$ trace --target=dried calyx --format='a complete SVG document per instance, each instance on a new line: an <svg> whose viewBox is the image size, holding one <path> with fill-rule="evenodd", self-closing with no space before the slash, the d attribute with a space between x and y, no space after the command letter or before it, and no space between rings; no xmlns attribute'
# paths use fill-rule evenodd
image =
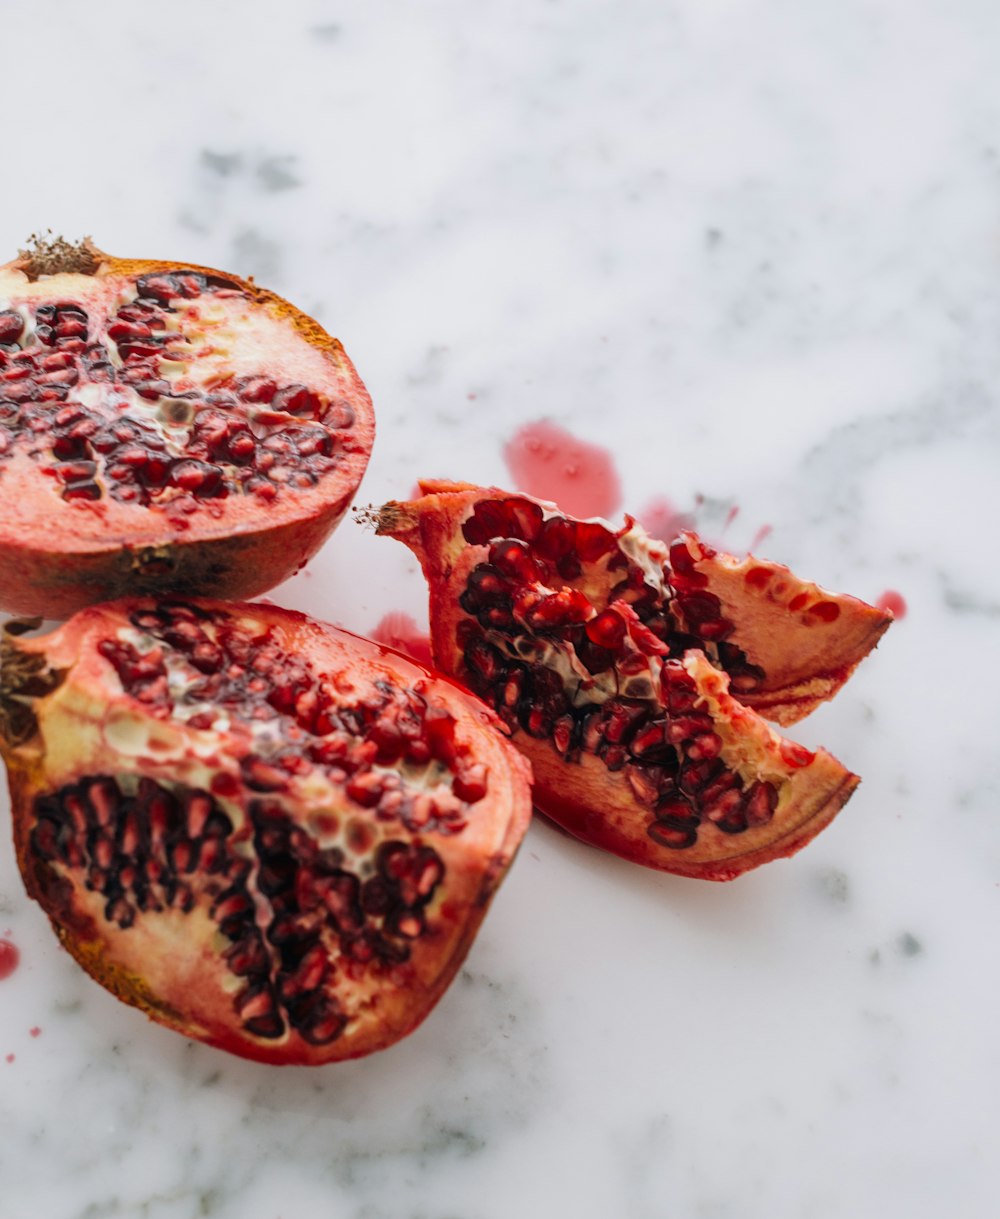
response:
<svg viewBox="0 0 1000 1219"><path fill-rule="evenodd" d="M3 749L11 783L18 857L29 892L43 905L67 948L108 989L184 1034L263 1061L316 1063L368 1053L400 1038L424 1018L456 971L531 816L526 766L484 719L484 708L464 692L392 653L284 610L210 602L132 601L85 610L49 637L8 639L6 663L23 675L53 675L18 697L32 719L4 732Z"/></svg>
<svg viewBox="0 0 1000 1219"><path fill-rule="evenodd" d="M830 820L858 781L823 750L813 752L777 736L753 711L790 724L835 692L886 627L890 618L853 598L828 593L776 564L720 554L689 533L667 546L649 539L632 520L619 530L603 521L580 521L529 497L459 484L425 483L423 499L386 505L377 516L378 531L398 537L418 555L429 583L435 661L493 706L534 768L537 806L580 837L653 867L722 880L798 848Z"/></svg>

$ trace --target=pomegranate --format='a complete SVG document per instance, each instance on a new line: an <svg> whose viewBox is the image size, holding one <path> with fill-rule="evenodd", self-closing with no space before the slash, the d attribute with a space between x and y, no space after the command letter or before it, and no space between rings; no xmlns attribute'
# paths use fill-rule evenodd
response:
<svg viewBox="0 0 1000 1219"><path fill-rule="evenodd" d="M651 539L629 518L619 530L599 519L580 521L533 497L458 483L425 482L421 499L387 504L374 515L377 531L400 539L417 555L429 584L432 643L436 663L493 706L534 769L534 800L541 811L582 839L651 867L721 881L800 848L833 817L859 781L826 751L811 751L781 738L757 713L788 724L837 691L892 618L851 597L828 593L777 564L720 554L687 532L669 546Z"/></svg>
<svg viewBox="0 0 1000 1219"><path fill-rule="evenodd" d="M12 623L3 645L1 745L8 769L17 856L28 892L44 907L66 949L104 986L154 1019L190 1037L263 1062L313 1064L360 1056L392 1044L425 1019L458 968L530 821L529 768L479 701L453 682L381 646L276 607L213 601L133 598L84 609L50 635L26 637L30 623Z"/></svg>
<svg viewBox="0 0 1000 1219"><path fill-rule="evenodd" d="M311 319L277 296L235 276L184 264L112 258L86 242L77 247L60 240L39 245L0 269L0 483L5 507L0 532L0 609L62 619L84 605L130 593L150 592L248 597L266 591L290 575L315 553L345 512L366 468L375 432L370 400L342 346Z"/></svg>

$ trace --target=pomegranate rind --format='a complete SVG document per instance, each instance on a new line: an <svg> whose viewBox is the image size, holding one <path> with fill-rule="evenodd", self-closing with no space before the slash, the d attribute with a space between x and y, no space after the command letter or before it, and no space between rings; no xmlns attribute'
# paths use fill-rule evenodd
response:
<svg viewBox="0 0 1000 1219"><path fill-rule="evenodd" d="M545 743L520 734L514 740L533 766L536 804L550 819L583 842L647 867L696 879L726 882L775 859L793 856L831 822L861 781L825 750L809 751L809 761L796 768L782 759L782 738L761 718L728 694L728 677L714 668L700 653L689 652L684 659L685 668L697 682L701 693L697 708L709 714L724 743L721 757L729 767L747 779L768 779L778 790L778 804L770 822L735 835L725 833L706 820L700 825L696 843L682 851L671 851L650 838L651 814L630 798L620 774L609 771L598 757L584 753L576 764L568 765Z"/></svg>
<svg viewBox="0 0 1000 1219"><path fill-rule="evenodd" d="M735 624L729 640L743 650L750 662L764 669L765 678L757 689L740 693L742 701L770 720L785 726L795 723L835 695L893 622L893 615L847 594L834 593L796 576L786 566L750 555L742 559L708 548L692 533L683 533L678 540L686 547L703 589L719 599L723 615Z"/></svg>
<svg viewBox="0 0 1000 1219"><path fill-rule="evenodd" d="M530 822L530 766L498 731L492 713L458 684L384 647L277 607L198 601L188 602L254 629L271 631L291 658L305 656L348 700L369 695L377 681L420 693L429 706L454 716L457 751L485 767L487 796L469 805L468 821L458 833L406 832L397 824L388 829L321 773L293 774L277 800L301 826L307 825L326 849L334 843L362 870L371 866L344 847L345 825L362 828L369 854L389 839L436 851L445 875L426 910L426 929L411 943L408 958L383 968L358 968L345 958L333 962L333 995L347 1017L344 1031L328 1044L312 1045L289 1024L281 1038L260 1038L249 1033L234 1014L234 980L221 963L226 942L201 900L189 911L142 912L129 928L119 928L106 917L104 895L89 888L79 870L40 855L33 845L40 799L93 775L111 776L124 785L144 779L177 790L211 791L235 827L232 839L246 855L251 835L247 810L255 796L246 786L239 768L254 740L250 727L233 719L227 729L198 729L152 710L127 692L97 645L120 634L135 609L153 609L155 602L133 599L87 608L49 635L5 641L4 704L29 709L33 731L11 733L9 715L0 742L8 772L16 853L26 890L45 910L61 942L89 974L120 999L180 1033L241 1056L268 1063L312 1065L359 1057L390 1046L414 1030L429 1014L460 967ZM316 829L332 819L341 827L334 832ZM47 686L52 689L32 697L23 691ZM48 681L38 678L40 658Z"/></svg>
<svg viewBox="0 0 1000 1219"><path fill-rule="evenodd" d="M700 587L717 597L733 631L726 638L746 653L748 661L763 668L765 677L754 691L740 691L739 699L767 719L787 727L833 697L877 643L894 619L892 614L847 594L835 593L797 577L788 567L750 555L743 559L714 550L689 531L676 540L687 550ZM405 543L419 559L430 589L432 623L439 621L443 638L463 615L456 602L470 571L483 559L486 548L469 546L460 529L480 500L515 498L530 501L573 520L554 505L523 494L446 480L420 480L423 497L413 501L391 501L376 512L376 531ZM661 563L667 550L630 520L624 529L599 520L627 548L648 553ZM608 583L606 573L588 573L588 579Z"/></svg>
<svg viewBox="0 0 1000 1219"><path fill-rule="evenodd" d="M593 753L581 752L567 762L549 741L515 730L512 740L533 764L535 806L549 818L585 842L645 866L695 878L726 881L773 859L792 856L830 822L856 788L860 780L825 750L809 751L782 740L744 696L730 694L730 679L700 651L687 651L683 664L701 692L696 709L711 716L714 731L722 740L722 761L745 781L769 781L778 791L777 807L766 824L752 825L737 834L724 832L707 819L701 823L696 841L682 850L667 848L649 835L654 815L634 798L621 771L612 771ZM430 479L419 484L425 495L412 502L389 502L374 515L377 532L403 542L418 557L429 588L432 650L436 665L463 680L469 680L460 639L462 625L471 619L458 602L473 570L483 562L489 547L467 542L461 528L481 499L532 500L532 496ZM801 634L822 638L823 622L801 625L786 607L792 597L807 593L809 605L828 600L848 608L842 617L849 622L854 605L862 608L854 618L865 625L844 638L851 655L832 672L796 674L792 664L784 664L778 684L764 682L757 694L762 712L796 719L821 698L829 698L888 624L872 607L801 582L785 569L771 563L768 575L795 590L785 598L749 602L747 642L767 658L777 653L783 627L790 631L792 653ZM685 545L699 548L698 572L706 565L710 590L716 591L736 625L732 640L742 647L741 623L745 607L733 590L750 566L761 568L761 561L703 554L695 536L685 535ZM594 586L602 596L610 583L606 570L593 573ZM606 526L628 545L634 534ZM819 652L826 658L834 644L827 638ZM651 553L665 556L666 548L652 542ZM586 563L584 574L575 584L589 587ZM799 655L812 660L818 652L801 649ZM548 512L556 507L536 500Z"/></svg>
<svg viewBox="0 0 1000 1219"><path fill-rule="evenodd" d="M348 430L337 432L337 466L315 483L262 502L244 493L201 501L195 515L116 500L107 494L96 500L60 498L57 479L22 449L7 453L0 480L6 506L0 532L0 608L16 613L63 619L87 604L140 593L209 594L238 600L257 596L294 574L316 553L345 514L364 475L374 441L374 414L368 393L339 340L288 301L238 276L195 264L151 260L119 259L87 247L95 260L93 274L70 270L33 278L29 259L20 258L0 268L0 301L27 308L47 301L81 302L103 319L109 317L117 286L141 276L183 271L226 281L246 299L246 314L265 330L282 366L262 370L281 376L282 368L306 370L328 396L349 405L355 419Z"/></svg>

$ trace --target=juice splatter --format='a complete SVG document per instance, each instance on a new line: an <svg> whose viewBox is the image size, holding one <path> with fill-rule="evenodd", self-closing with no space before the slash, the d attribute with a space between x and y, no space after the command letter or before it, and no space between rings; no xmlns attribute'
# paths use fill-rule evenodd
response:
<svg viewBox="0 0 1000 1219"><path fill-rule="evenodd" d="M42 1029L38 1026L33 1026L29 1031L29 1033L32 1038L36 1038L41 1035Z"/></svg>
<svg viewBox="0 0 1000 1219"><path fill-rule="evenodd" d="M524 425L504 447L504 458L517 489L543 499L554 501L565 511L577 517L611 516L621 504L621 484L612 458L604 449L581 440L546 420Z"/></svg>
<svg viewBox="0 0 1000 1219"><path fill-rule="evenodd" d="M0 981L12 975L17 968L20 960L20 954L15 945L6 939L0 939Z"/></svg>
<svg viewBox="0 0 1000 1219"><path fill-rule="evenodd" d="M394 611L385 615L375 627L370 636L374 641L402 652L418 662L428 665L432 664L430 640L426 632L421 632L415 620L405 613Z"/></svg>
<svg viewBox="0 0 1000 1219"><path fill-rule="evenodd" d="M906 602L900 593L889 588L883 592L875 602L876 608L889 612L899 621L906 616L907 610Z"/></svg>
<svg viewBox="0 0 1000 1219"><path fill-rule="evenodd" d="M750 542L748 552L756 552L757 548L769 537L772 532L772 526L766 523L758 528Z"/></svg>
<svg viewBox="0 0 1000 1219"><path fill-rule="evenodd" d="M637 512L637 519L650 536L658 540L669 542L685 530L693 529L695 523L693 514L681 512L671 501L664 497L657 497L649 502Z"/></svg>

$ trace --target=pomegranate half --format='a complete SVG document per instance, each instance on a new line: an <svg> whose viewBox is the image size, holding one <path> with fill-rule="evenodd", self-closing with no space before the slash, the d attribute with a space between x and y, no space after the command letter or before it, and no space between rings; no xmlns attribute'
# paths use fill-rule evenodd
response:
<svg viewBox="0 0 1000 1219"><path fill-rule="evenodd" d="M277 607L198 600L130 599L84 609L50 635L31 638L14 622L3 641L1 747L8 769L17 856L28 893L43 906L63 944L89 973L118 997L189 1037L265 1062L314 1064L355 1057L386 1047L416 1028L436 1003L459 967L530 821L529 767L496 728L493 713L452 681L377 645Z"/></svg>
<svg viewBox="0 0 1000 1219"><path fill-rule="evenodd" d="M270 589L293 573L316 552L346 510L366 468L375 433L371 401L340 343L292 305L251 282L201 266L110 257L94 248L55 240L0 268L0 491L5 506L0 528L0 609L61 619L87 604L130 593L148 592L250 597Z"/></svg>
<svg viewBox="0 0 1000 1219"><path fill-rule="evenodd" d="M723 881L801 847L833 817L859 782L835 758L784 740L757 713L792 723L838 689L887 627L891 617L851 597L829 593L773 563L719 554L688 532L668 546L649 538L630 518L619 530L600 520L580 521L532 497L459 483L423 482L421 499L386 504L374 515L378 532L399 538L417 555L429 584L432 645L436 663L493 706L534 768L534 800L541 811L584 840L656 869Z"/></svg>

